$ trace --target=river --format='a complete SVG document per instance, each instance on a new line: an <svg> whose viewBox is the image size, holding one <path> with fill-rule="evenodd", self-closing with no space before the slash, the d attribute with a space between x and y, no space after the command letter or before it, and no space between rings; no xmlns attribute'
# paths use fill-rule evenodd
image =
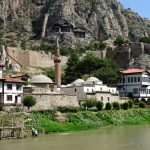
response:
<svg viewBox="0 0 150 150"><path fill-rule="evenodd" d="M20 140L10 140L0 141L0 150L150 150L150 125L137 125L135 126L130 126L108 127L104 127L97 130L83 131L79 132L65 133L54 134L50 135L40 136L36 138L28 138Z"/></svg>

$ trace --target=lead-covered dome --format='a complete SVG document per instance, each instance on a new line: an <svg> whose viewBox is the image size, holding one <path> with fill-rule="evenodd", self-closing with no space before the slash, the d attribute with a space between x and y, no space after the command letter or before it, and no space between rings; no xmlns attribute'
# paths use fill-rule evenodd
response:
<svg viewBox="0 0 150 150"><path fill-rule="evenodd" d="M76 80L71 84L75 86L80 86L84 84L82 83L86 82L82 79L78 79Z"/></svg>
<svg viewBox="0 0 150 150"><path fill-rule="evenodd" d="M93 82L99 82L100 80L98 78L94 77L89 77L86 81L91 82L95 81Z"/></svg>
<svg viewBox="0 0 150 150"><path fill-rule="evenodd" d="M53 84L53 82L50 78L46 76L41 74L42 75L37 75L33 77L30 81L32 83L42 83L49 84Z"/></svg>
<svg viewBox="0 0 150 150"><path fill-rule="evenodd" d="M98 78L94 77L89 77L85 82L85 84L102 84L102 80L101 82Z"/></svg>

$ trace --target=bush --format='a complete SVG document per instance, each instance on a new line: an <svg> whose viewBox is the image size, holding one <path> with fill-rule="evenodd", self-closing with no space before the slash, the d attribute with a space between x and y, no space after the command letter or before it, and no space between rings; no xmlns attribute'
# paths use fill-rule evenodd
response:
<svg viewBox="0 0 150 150"><path fill-rule="evenodd" d="M121 45L129 43L129 40L127 38L120 35L118 36L117 36L116 40L114 42L115 45L121 46Z"/></svg>
<svg viewBox="0 0 150 150"><path fill-rule="evenodd" d="M86 99L84 103L81 105L85 108L89 108L87 109L94 107L96 102L94 99Z"/></svg>
<svg viewBox="0 0 150 150"><path fill-rule="evenodd" d="M150 37L141 37L139 40L139 42L150 43Z"/></svg>
<svg viewBox="0 0 150 150"><path fill-rule="evenodd" d="M139 107L141 108L145 108L145 103L146 102L142 101L140 102L139 103Z"/></svg>
<svg viewBox="0 0 150 150"><path fill-rule="evenodd" d="M124 102L122 105L122 107L124 110L128 110L129 106L129 103L128 102Z"/></svg>
<svg viewBox="0 0 150 150"><path fill-rule="evenodd" d="M129 108L133 108L133 101L131 100L128 101L129 107Z"/></svg>
<svg viewBox="0 0 150 150"><path fill-rule="evenodd" d="M109 102L107 102L105 108L105 110L111 110L112 108L112 104Z"/></svg>
<svg viewBox="0 0 150 150"><path fill-rule="evenodd" d="M31 109L29 108L35 105L36 104L36 100L32 95L28 95L24 97L22 102L24 106L25 106L29 109L27 110Z"/></svg>
<svg viewBox="0 0 150 150"><path fill-rule="evenodd" d="M103 102L99 101L97 101L96 104L96 108L100 111L102 111L103 107Z"/></svg>
<svg viewBox="0 0 150 150"><path fill-rule="evenodd" d="M120 109L120 104L117 102L113 102L113 109L118 110Z"/></svg>

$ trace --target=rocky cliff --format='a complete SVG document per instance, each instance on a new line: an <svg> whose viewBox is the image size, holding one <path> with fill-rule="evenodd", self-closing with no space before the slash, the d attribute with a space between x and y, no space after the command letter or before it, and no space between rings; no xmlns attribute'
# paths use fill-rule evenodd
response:
<svg viewBox="0 0 150 150"><path fill-rule="evenodd" d="M113 38L120 34L121 35L129 36L135 39L142 36L150 36L150 21L141 17L137 14L133 12L129 9L124 9L122 5L116 0L0 0L0 30L5 32L4 36L8 35L9 32L13 33L13 37L19 34L19 38L25 38L30 41L31 39L33 40L38 37L38 38L42 38L46 41L50 42L54 42L57 36L59 37L61 42L65 44L69 44L75 46L86 44L92 40L98 38L104 39Z"/></svg>

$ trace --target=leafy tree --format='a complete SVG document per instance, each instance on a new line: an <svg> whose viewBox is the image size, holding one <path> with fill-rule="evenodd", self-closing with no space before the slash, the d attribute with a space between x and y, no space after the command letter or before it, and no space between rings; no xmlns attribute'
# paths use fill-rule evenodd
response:
<svg viewBox="0 0 150 150"><path fill-rule="evenodd" d="M139 42L150 43L150 37L141 37L139 40Z"/></svg>
<svg viewBox="0 0 150 150"><path fill-rule="evenodd" d="M98 69L100 60L100 58L93 55L94 54L89 53L80 61L78 69L80 70L82 75L88 74L87 75L91 76L93 72L97 69Z"/></svg>
<svg viewBox="0 0 150 150"><path fill-rule="evenodd" d="M133 100L128 100L129 108L133 108Z"/></svg>
<svg viewBox="0 0 150 150"><path fill-rule="evenodd" d="M27 49L26 44L26 40L24 38L21 42L21 45L20 45L22 49L22 50L26 50Z"/></svg>
<svg viewBox="0 0 150 150"><path fill-rule="evenodd" d="M29 109L27 110L31 109L29 108L35 105L36 104L36 100L32 95L28 95L24 97L22 102L24 106L25 106Z"/></svg>
<svg viewBox="0 0 150 150"><path fill-rule="evenodd" d="M125 44L129 43L129 39L127 39L127 38L120 35L118 36L117 36L116 40L114 42L115 45L122 46L124 44Z"/></svg>
<svg viewBox="0 0 150 150"><path fill-rule="evenodd" d="M96 108L100 111L102 111L103 107L103 102L99 101L97 101L95 107L96 105Z"/></svg>
<svg viewBox="0 0 150 150"><path fill-rule="evenodd" d="M113 109L118 110L120 109L120 104L117 102L113 102L112 106L113 104Z"/></svg>
<svg viewBox="0 0 150 150"><path fill-rule="evenodd" d="M79 73L80 75L80 70L77 69L79 64L79 57L77 53L73 51L70 55L70 56L67 63L67 67L66 67L64 72L65 74L65 78L64 76L66 83L70 83L74 81L75 80L80 77Z"/></svg>
<svg viewBox="0 0 150 150"><path fill-rule="evenodd" d="M124 110L128 110L129 106L129 103L128 102L124 102L122 105L122 107Z"/></svg>
<svg viewBox="0 0 150 150"><path fill-rule="evenodd" d="M95 106L95 102L97 102L93 99L86 98L88 99L85 99L84 103L81 105L85 108L89 108L87 109L94 107Z"/></svg>
<svg viewBox="0 0 150 150"><path fill-rule="evenodd" d="M111 110L112 108L112 104L109 102L107 102L105 108L105 110Z"/></svg>
<svg viewBox="0 0 150 150"><path fill-rule="evenodd" d="M141 108L145 108L145 102L144 101L140 101L139 104L140 109Z"/></svg>
<svg viewBox="0 0 150 150"><path fill-rule="evenodd" d="M104 42L100 40L97 40L93 42L87 47L88 50L93 51L102 50L106 48L107 46L108 45Z"/></svg>
<svg viewBox="0 0 150 150"><path fill-rule="evenodd" d="M55 72L51 67L48 71L47 69L47 76L51 79L53 80L51 81L55 81Z"/></svg>

